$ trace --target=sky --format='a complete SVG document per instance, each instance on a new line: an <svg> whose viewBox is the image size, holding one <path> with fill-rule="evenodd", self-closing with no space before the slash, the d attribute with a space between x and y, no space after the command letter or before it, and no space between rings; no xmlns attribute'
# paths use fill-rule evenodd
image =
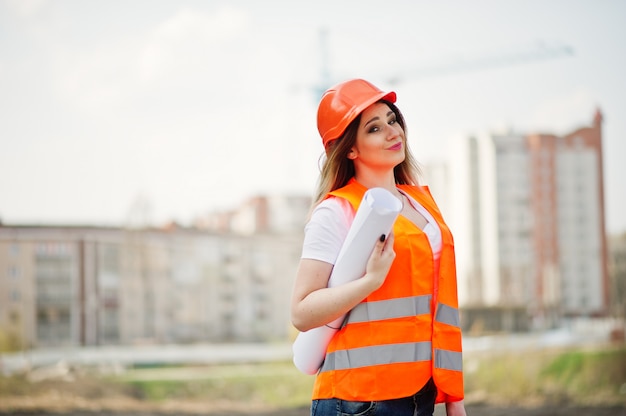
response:
<svg viewBox="0 0 626 416"><path fill-rule="evenodd" d="M320 88L352 77L364 77L384 89L394 89L407 123L410 146L420 162L445 161L454 138L504 128L523 133L565 134L591 124L596 108L603 112L604 173L607 232L626 232L626 77L626 0L480 0L468 1L364 0L266 1L62 0L0 0L0 220L6 224L72 224L123 225L136 220L156 224L173 220L185 225L212 211L233 209L253 196L292 193L310 195L314 189L322 147L315 123Z"/></svg>

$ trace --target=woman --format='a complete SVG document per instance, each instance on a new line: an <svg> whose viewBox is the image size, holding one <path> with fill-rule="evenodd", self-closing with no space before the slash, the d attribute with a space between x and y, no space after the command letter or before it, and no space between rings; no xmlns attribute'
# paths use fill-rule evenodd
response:
<svg viewBox="0 0 626 416"><path fill-rule="evenodd" d="M316 377L311 412L313 416L342 415L433 415L435 403L446 403L447 415L464 416L462 360L453 243L451 234L427 188L418 185L418 167L408 148L404 118L395 104L396 93L384 92L365 80L354 79L339 84L325 92L318 107L318 128L326 153L311 216L306 226L301 262L298 269L292 297L291 315L294 326L301 332L324 325L349 312L348 317L327 348L325 360ZM391 233L380 237L368 261L365 275L353 282L330 288L327 284L335 261L365 191L373 187L384 187L402 201L403 207Z"/></svg>

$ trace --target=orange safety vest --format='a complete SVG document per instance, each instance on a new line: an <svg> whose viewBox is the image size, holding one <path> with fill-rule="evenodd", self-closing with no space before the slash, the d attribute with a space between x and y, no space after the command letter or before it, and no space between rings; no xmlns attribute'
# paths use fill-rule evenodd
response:
<svg viewBox="0 0 626 416"><path fill-rule="evenodd" d="M442 233L442 249L439 262L434 261L432 251L426 234L406 218L399 216L393 227L396 257L382 286L367 297L349 313L343 326L332 338L327 348L325 360L317 374L313 390L313 399L336 398L357 401L379 401L413 396L432 377L438 389L437 403L457 401L463 399L462 347L459 320L453 238L427 187L399 185L400 189L420 203L435 219ZM328 194L348 200L356 211L367 189L353 179L346 186Z"/></svg>

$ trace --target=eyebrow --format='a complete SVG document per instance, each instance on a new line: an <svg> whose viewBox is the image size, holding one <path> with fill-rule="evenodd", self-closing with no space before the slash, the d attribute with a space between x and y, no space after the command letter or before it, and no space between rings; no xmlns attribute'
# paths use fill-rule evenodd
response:
<svg viewBox="0 0 626 416"><path fill-rule="evenodd" d="M365 127L369 124L380 119L380 117L379 116L375 116L375 117L371 119L364 124L364 128ZM386 112L386 116L389 116L394 113L391 109L387 114Z"/></svg>

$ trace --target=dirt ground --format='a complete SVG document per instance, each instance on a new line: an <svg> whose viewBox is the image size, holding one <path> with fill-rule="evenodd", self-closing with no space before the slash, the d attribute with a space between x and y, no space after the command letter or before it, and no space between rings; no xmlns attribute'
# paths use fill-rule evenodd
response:
<svg viewBox="0 0 626 416"><path fill-rule="evenodd" d="M575 415L596 416L626 416L626 409L614 408L555 408L528 409L518 408L501 408L478 406L468 406L466 410L469 416L567 416ZM132 416L168 416L178 414L177 412L128 412L106 411L88 411L52 412L36 410L25 411L0 412L0 415L43 416ZM289 410L251 411L245 412L231 411L220 413L206 413L207 415L216 416L246 416L250 415L263 416L309 416L309 408L301 408Z"/></svg>
<svg viewBox="0 0 626 416"><path fill-rule="evenodd" d="M139 409L132 406L119 406L122 408L97 408L100 406L85 406L81 409L63 408L47 409L40 404L20 409L10 409L3 405L0 411L0 416L8 415L25 416L170 416L178 415L187 416L205 415L214 416L309 416L309 409L305 407L293 409L261 409L242 406L224 404L212 406L198 406L188 409L175 408L171 405L161 406L161 408ZM468 416L570 416L574 415L595 416L626 416L626 408L617 406L605 407L542 407L525 408L519 407L502 407L478 404L468 404L466 408ZM435 416L445 416L445 411L441 405L435 412Z"/></svg>

